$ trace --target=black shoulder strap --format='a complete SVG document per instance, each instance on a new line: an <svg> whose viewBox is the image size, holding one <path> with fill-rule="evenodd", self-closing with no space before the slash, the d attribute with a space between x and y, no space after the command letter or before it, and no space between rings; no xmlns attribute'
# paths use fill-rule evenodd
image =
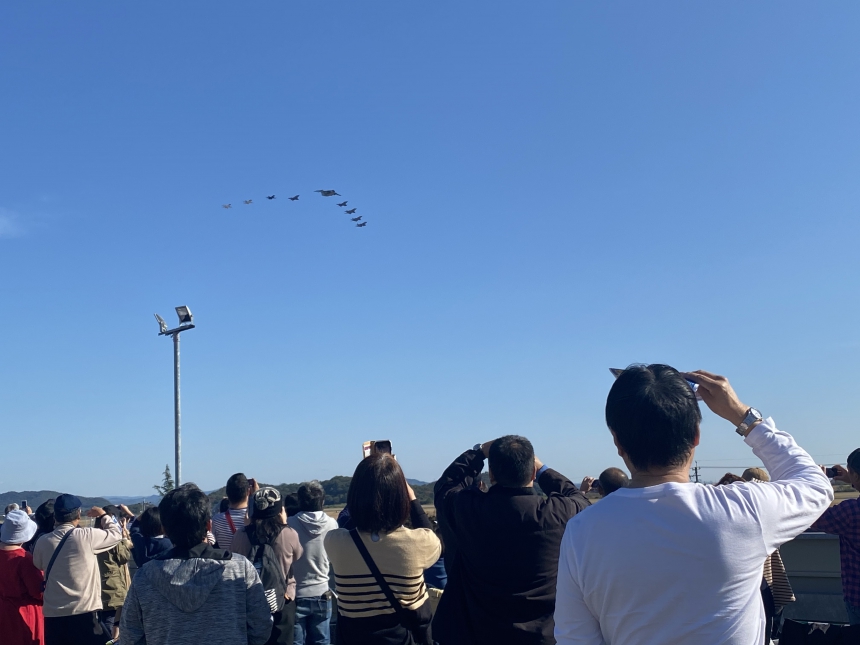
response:
<svg viewBox="0 0 860 645"><path fill-rule="evenodd" d="M395 611L402 623L407 619L406 610L395 596L392 590L378 568L360 537L357 530L352 528L349 532L358 550L383 593Z"/></svg>
<svg viewBox="0 0 860 645"><path fill-rule="evenodd" d="M60 541L54 551L47 567L45 571L43 585L43 590L46 588L49 575L57 557L65 542L77 527L74 527L66 533Z"/></svg>

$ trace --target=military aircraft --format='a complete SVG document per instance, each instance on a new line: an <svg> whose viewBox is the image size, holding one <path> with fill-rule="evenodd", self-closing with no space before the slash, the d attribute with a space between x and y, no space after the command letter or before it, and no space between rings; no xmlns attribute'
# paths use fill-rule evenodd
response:
<svg viewBox="0 0 860 645"><path fill-rule="evenodd" d="M252 198L247 200L245 200L242 202L246 205L252 204L253 202Z"/></svg>
<svg viewBox="0 0 860 645"><path fill-rule="evenodd" d="M356 222L360 221L362 218L362 216L357 216L359 217L351 218L351 221Z"/></svg>
<svg viewBox="0 0 860 645"><path fill-rule="evenodd" d="M362 222L355 225L358 227L363 227L367 225L367 222Z"/></svg>
<svg viewBox="0 0 860 645"><path fill-rule="evenodd" d="M232 204L228 203L229 204L223 204L221 208L228 209L232 208Z"/></svg>
<svg viewBox="0 0 860 645"><path fill-rule="evenodd" d="M320 193L323 197L338 196L342 196L334 190L315 190L317 191L313 191Z"/></svg>
<svg viewBox="0 0 860 645"><path fill-rule="evenodd" d="M345 202L339 203L337 205L338 207L342 207L342 208L346 206L348 202L347 201L343 201Z"/></svg>
<svg viewBox="0 0 860 645"><path fill-rule="evenodd" d="M294 201L300 200L299 199L299 195L295 195L295 196L289 198L289 200Z"/></svg>
<svg viewBox="0 0 860 645"><path fill-rule="evenodd" d="M275 195L271 195L266 197L269 200L273 200L277 197Z"/></svg>
<svg viewBox="0 0 860 645"><path fill-rule="evenodd" d="M357 210L357 208L352 208L354 209L346 210L345 213L350 215L354 214Z"/></svg>

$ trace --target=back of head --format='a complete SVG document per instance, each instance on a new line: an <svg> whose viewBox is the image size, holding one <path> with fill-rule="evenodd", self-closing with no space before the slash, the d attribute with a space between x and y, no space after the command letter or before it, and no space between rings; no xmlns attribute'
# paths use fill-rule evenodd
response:
<svg viewBox="0 0 860 645"><path fill-rule="evenodd" d="M301 511L298 498L296 494L288 494L283 497L284 504L288 517L291 517L297 514Z"/></svg>
<svg viewBox="0 0 860 645"><path fill-rule="evenodd" d="M272 543L284 526L281 520L281 513L283 509L283 500L279 491L272 487L263 487L256 491L253 497L253 524L256 541L261 544Z"/></svg>
<svg viewBox="0 0 860 645"><path fill-rule="evenodd" d="M742 479L748 482L753 480L757 480L762 482L766 482L770 481L769 475L767 473L764 469L757 467L752 467L745 470L742 475Z"/></svg>
<svg viewBox="0 0 860 645"><path fill-rule="evenodd" d="M54 515L54 498L52 498L47 500L38 506L34 514L34 521L36 522L41 533L47 533L53 531L55 522Z"/></svg>
<svg viewBox="0 0 860 645"><path fill-rule="evenodd" d="M736 475L732 473L727 473L715 484L716 486L727 485L740 482L741 484L745 481L743 478Z"/></svg>
<svg viewBox="0 0 860 645"><path fill-rule="evenodd" d="M359 530L371 532L386 532L391 531L403 525L409 514L409 497L407 483L400 466L390 453L375 453L360 462L355 471L347 494L347 503L351 517Z"/></svg>
<svg viewBox="0 0 860 645"><path fill-rule="evenodd" d="M516 435L507 435L493 441L489 451L489 468L497 485L504 487L514 488L525 487L533 480L535 472L535 453L532 445L527 438Z"/></svg>
<svg viewBox="0 0 860 645"><path fill-rule="evenodd" d="M317 481L312 481L301 485L297 492L299 510L309 512L322 511L324 506L325 496L325 491L321 484Z"/></svg>
<svg viewBox="0 0 860 645"><path fill-rule="evenodd" d="M8 515L11 511L19 510L19 505L16 503L10 503L5 507L4 514Z"/></svg>
<svg viewBox="0 0 860 645"><path fill-rule="evenodd" d="M56 523L60 524L71 523L81 518L81 500L75 496L70 494L60 494L54 501L54 518Z"/></svg>
<svg viewBox="0 0 860 645"><path fill-rule="evenodd" d="M103 509L107 514L117 518L121 517L122 513L120 509L116 505L108 504L103 507Z"/></svg>
<svg viewBox="0 0 860 645"><path fill-rule="evenodd" d="M626 473L620 469L612 467L603 471L598 478L600 485L600 490L604 496L612 493L621 488L626 488L629 484L629 479Z"/></svg>
<svg viewBox="0 0 860 645"><path fill-rule="evenodd" d="M848 456L846 464L849 470L856 474L860 474L860 449L856 449Z"/></svg>
<svg viewBox="0 0 860 645"><path fill-rule="evenodd" d="M239 504L244 502L248 499L250 491L250 485L248 480L243 473L236 473L229 478L226 485L226 495L231 504Z"/></svg>
<svg viewBox="0 0 860 645"><path fill-rule="evenodd" d="M607 425L614 433L618 442L635 468L644 471L654 468L663 468L683 465L695 446L701 420L701 413L693 391L682 375L672 367L658 364L648 366L634 365L624 370L614 383L608 395L605 412Z"/></svg>
<svg viewBox="0 0 860 645"><path fill-rule="evenodd" d="M138 520L140 531L143 536L153 538L162 535L164 531L161 520L160 512L158 507L147 507L140 516Z"/></svg>
<svg viewBox="0 0 860 645"><path fill-rule="evenodd" d="M219 513L224 513L228 511L229 509L229 500L226 496L221 499L221 500L219 504Z"/></svg>
<svg viewBox="0 0 860 645"><path fill-rule="evenodd" d="M180 549L191 549L205 540L211 515L211 505L208 496L193 484L185 484L167 493L162 499L158 506L161 522L167 535L175 546Z"/></svg>

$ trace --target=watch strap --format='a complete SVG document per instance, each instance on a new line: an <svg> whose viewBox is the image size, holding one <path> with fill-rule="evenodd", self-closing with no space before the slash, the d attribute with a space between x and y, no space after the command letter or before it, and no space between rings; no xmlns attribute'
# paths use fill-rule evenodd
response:
<svg viewBox="0 0 860 645"><path fill-rule="evenodd" d="M747 411L745 416L741 423L737 426L736 431L740 436L745 437L753 424L762 420L763 418L760 412L756 409L751 407Z"/></svg>

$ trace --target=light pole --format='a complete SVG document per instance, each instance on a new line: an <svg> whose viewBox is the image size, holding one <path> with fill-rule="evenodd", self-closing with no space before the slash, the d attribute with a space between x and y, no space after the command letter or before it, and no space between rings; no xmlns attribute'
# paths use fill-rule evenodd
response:
<svg viewBox="0 0 860 645"><path fill-rule="evenodd" d="M181 484L181 436L180 432L181 424L180 399L180 353L179 334L184 331L196 327L192 324L193 316L187 306L180 306L175 308L178 316L180 325L173 329L168 330L165 322L158 314L154 314L159 324L160 329L159 336L172 336L174 345L174 403L175 425L175 470L174 479L176 488Z"/></svg>

